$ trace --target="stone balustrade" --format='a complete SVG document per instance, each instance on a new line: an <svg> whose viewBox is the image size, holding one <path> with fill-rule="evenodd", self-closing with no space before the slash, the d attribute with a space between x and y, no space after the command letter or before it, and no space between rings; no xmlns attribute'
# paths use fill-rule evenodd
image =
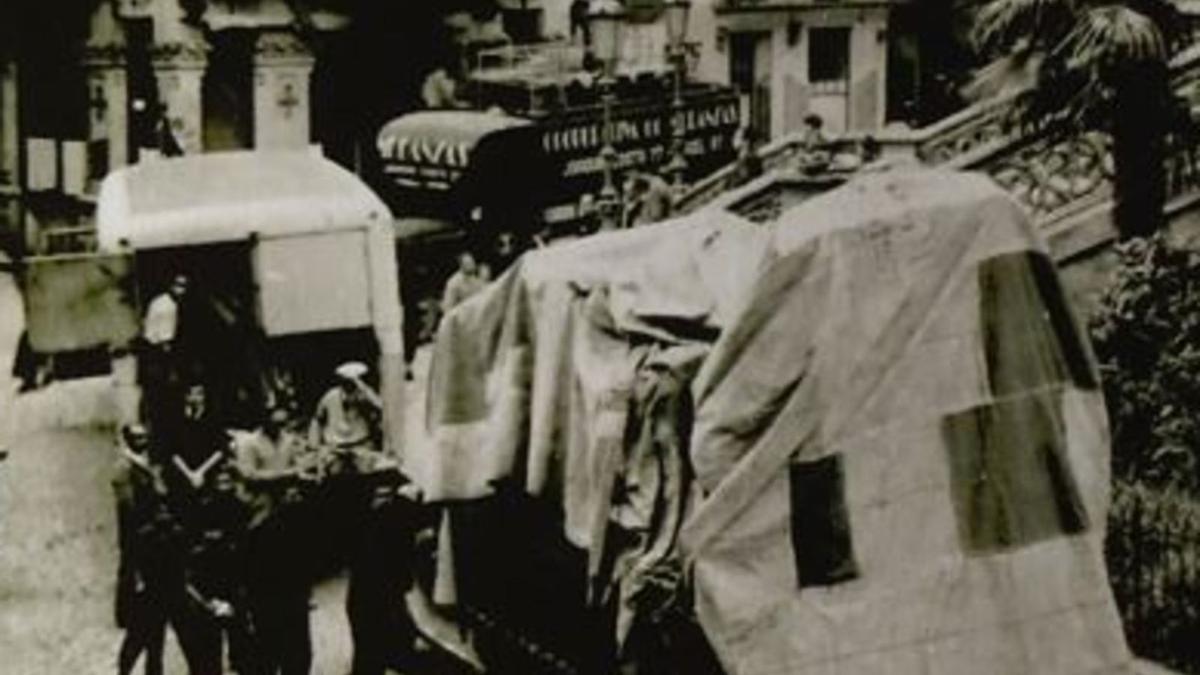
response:
<svg viewBox="0 0 1200 675"><path fill-rule="evenodd" d="M1089 132L1067 136L1032 133L1017 122L1015 95L981 102L922 129L886 129L874 135L886 157L912 157L927 165L983 171L1011 191L1042 224L1057 222L1111 198L1113 167L1110 138L1102 132ZM1196 168L1196 155L1200 150L1200 137L1170 138L1167 171L1168 196L1174 198L1200 187L1200 173ZM1200 116L1200 44L1176 56L1171 66L1175 93L1190 103L1193 116ZM734 187L739 175L735 165L728 166L693 184L677 201L678 211L691 212L713 201L717 196ZM787 172L803 148L801 134L792 134L765 145L758 151L766 172ZM842 138L849 143L857 139L853 135Z"/></svg>

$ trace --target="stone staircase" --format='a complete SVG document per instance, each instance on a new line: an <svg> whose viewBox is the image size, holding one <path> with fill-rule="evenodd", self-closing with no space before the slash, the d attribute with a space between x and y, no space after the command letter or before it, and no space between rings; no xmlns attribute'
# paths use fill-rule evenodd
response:
<svg viewBox="0 0 1200 675"><path fill-rule="evenodd" d="M1110 137L1101 132L1089 132L1065 138L1032 133L1017 123L1013 96L978 103L930 126L918 130L883 131L875 136L886 158L896 158L928 165L986 172L1015 196L1030 212L1047 234L1060 258L1073 256L1110 240L1115 233L1111 224L1113 162ZM788 200L799 200L820 189L818 183L799 174L797 160L802 151L802 138L798 133L775 140L759 150L766 175L744 186L735 186L736 166L727 166L696 183L677 200L677 209L684 213L710 206L724 207L757 220L768 220L788 205ZM1200 203L1199 139L1175 139L1167 164L1168 210L1172 216ZM1190 104L1194 115L1200 116L1200 44L1176 56L1171 65L1174 90Z"/></svg>

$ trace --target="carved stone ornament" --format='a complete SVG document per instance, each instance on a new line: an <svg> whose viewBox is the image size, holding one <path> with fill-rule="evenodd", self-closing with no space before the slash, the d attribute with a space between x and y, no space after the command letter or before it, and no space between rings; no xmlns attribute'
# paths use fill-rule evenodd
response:
<svg viewBox="0 0 1200 675"><path fill-rule="evenodd" d="M126 19L149 18L153 16L153 11L155 0L115 0L116 13L122 18Z"/></svg>
<svg viewBox="0 0 1200 675"><path fill-rule="evenodd" d="M207 61L207 55L210 47L200 38L153 44L151 50L151 59L156 69L171 68L203 68Z"/></svg>
<svg viewBox="0 0 1200 675"><path fill-rule="evenodd" d="M114 42L100 44L87 44L82 51L82 62L85 66L98 68L123 66L126 61L126 45Z"/></svg>
<svg viewBox="0 0 1200 675"><path fill-rule="evenodd" d="M1098 202L1110 196L1110 183L1113 171L1110 139L1104 134L1091 132L1060 139L1033 144L988 164L984 170L1004 187L1039 220L1056 220L1055 215L1066 210L1077 211L1083 206Z"/></svg>
<svg viewBox="0 0 1200 675"><path fill-rule="evenodd" d="M296 35L289 31L266 31L259 36L255 44L255 62L261 64L280 65L287 64L301 66L311 66L314 60L312 52L306 44Z"/></svg>

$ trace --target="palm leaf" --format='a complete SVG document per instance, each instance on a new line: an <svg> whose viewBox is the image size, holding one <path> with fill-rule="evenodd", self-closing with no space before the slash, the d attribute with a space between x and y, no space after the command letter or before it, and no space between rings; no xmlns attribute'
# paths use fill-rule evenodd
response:
<svg viewBox="0 0 1200 675"><path fill-rule="evenodd" d="M1076 24L1051 54L1051 60L1062 64L1069 70L1095 70L1099 73L1123 66L1151 62L1165 62L1169 57L1170 50L1163 32L1152 18L1120 4L1088 8L1080 16Z"/></svg>
<svg viewBox="0 0 1200 675"><path fill-rule="evenodd" d="M975 18L975 26L971 38L979 52L985 54L1004 54L1017 44L1036 50L1056 44L1069 29L1078 10L1077 0L990 0L979 11Z"/></svg>
<svg viewBox="0 0 1200 675"><path fill-rule="evenodd" d="M969 101L979 101L990 98L1009 96L1036 87L1044 52L1027 49L1013 49L1009 54L1000 57L980 68L973 73L968 83L962 87L961 94Z"/></svg>

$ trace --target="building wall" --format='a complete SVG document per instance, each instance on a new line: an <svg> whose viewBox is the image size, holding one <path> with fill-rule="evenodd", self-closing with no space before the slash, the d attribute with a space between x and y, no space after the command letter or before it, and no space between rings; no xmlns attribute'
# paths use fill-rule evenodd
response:
<svg viewBox="0 0 1200 675"><path fill-rule="evenodd" d="M570 31L569 8L572 0L534 0L542 8L542 34L546 39L551 40L569 37Z"/></svg>
<svg viewBox="0 0 1200 675"><path fill-rule="evenodd" d="M728 45L735 34L764 32L770 35L769 63L756 64L759 71L770 71L770 136L776 137L799 130L809 113L821 115L830 133L875 130L885 123L887 86L887 32L889 11L887 7L808 8L797 4L791 11L714 14L714 47L701 60L705 72L716 75L722 66L729 72L731 55ZM848 72L844 85L815 85L811 82L810 43L815 30L844 27L849 30L847 54Z"/></svg>
<svg viewBox="0 0 1200 675"><path fill-rule="evenodd" d="M689 25L689 39L697 43L698 53L693 76L700 81L724 84L730 84L730 67L725 50L718 45L718 22L715 10L716 0L693 0Z"/></svg>

